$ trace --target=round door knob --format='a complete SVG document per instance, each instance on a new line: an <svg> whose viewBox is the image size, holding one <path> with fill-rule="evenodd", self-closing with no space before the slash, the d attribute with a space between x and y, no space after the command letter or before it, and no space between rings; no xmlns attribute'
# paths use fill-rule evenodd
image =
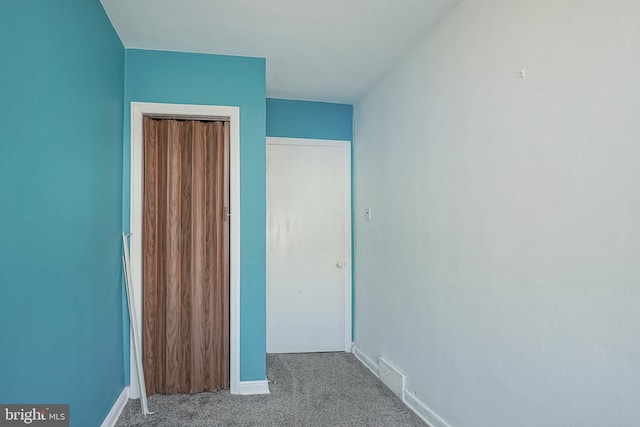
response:
<svg viewBox="0 0 640 427"><path fill-rule="evenodd" d="M336 264L337 268L342 269L344 267L344 263L342 261L338 261Z"/></svg>

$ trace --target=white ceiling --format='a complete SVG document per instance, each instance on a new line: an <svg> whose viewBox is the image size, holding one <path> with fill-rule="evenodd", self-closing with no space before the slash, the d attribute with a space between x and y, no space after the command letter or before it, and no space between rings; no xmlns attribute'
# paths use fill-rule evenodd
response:
<svg viewBox="0 0 640 427"><path fill-rule="evenodd" d="M100 0L126 48L194 52L259 57L267 58L267 97L347 103L354 103L391 70L394 64L430 29L458 4L461 0Z"/></svg>

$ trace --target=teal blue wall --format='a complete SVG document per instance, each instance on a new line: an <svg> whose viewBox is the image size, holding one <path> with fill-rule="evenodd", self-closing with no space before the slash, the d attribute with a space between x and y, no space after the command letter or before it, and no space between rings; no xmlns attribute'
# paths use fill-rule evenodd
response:
<svg viewBox="0 0 640 427"><path fill-rule="evenodd" d="M282 137L339 140L345 140L352 141L353 105L278 99L268 98L267 103L267 136L274 137Z"/></svg>
<svg viewBox="0 0 640 427"><path fill-rule="evenodd" d="M121 286L122 137L124 49L98 0L22 0L0 2L0 130L0 403L70 403L72 427L99 426L124 386L122 333Z"/></svg>
<svg viewBox="0 0 640 427"><path fill-rule="evenodd" d="M241 232L241 288L240 293L241 307L240 380L265 380L266 333L265 260L266 255L265 170L265 98L265 59L141 50L127 50L125 54L125 113L124 140L124 223L129 225L129 202L130 102L149 102L240 106ZM125 363L128 367L128 351L125 349Z"/></svg>

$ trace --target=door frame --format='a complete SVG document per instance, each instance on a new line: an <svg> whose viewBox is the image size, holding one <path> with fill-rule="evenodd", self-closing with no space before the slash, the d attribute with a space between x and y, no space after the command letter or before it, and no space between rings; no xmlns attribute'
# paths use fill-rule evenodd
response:
<svg viewBox="0 0 640 427"><path fill-rule="evenodd" d="M240 183L240 107L224 106L131 102L130 137L130 236L132 283L139 336L142 343L142 240L143 214L143 173L144 157L143 122L144 116L189 119L221 119L230 121L230 249L230 268L229 273L230 287L229 318L230 338L230 393L240 395ZM140 392L137 381L132 381L133 375L137 373L132 353L132 343L130 343L130 398L140 398Z"/></svg>
<svg viewBox="0 0 640 427"><path fill-rule="evenodd" d="M351 141L345 140L334 140L280 137L266 137L266 145L318 146L333 147L340 147L346 149L345 167L347 172L345 176L345 234L344 238L345 244L345 284L344 282L345 308L344 352L352 352L352 238L352 214L351 209L352 205L351 182Z"/></svg>

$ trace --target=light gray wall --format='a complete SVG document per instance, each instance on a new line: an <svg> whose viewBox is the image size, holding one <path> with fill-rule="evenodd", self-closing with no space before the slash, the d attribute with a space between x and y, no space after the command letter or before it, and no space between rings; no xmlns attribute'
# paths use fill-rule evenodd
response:
<svg viewBox="0 0 640 427"><path fill-rule="evenodd" d="M454 427L640 425L640 3L636 0L520 0L465 0L382 82L355 106L354 180L355 194L355 344L370 357L386 356L409 375L411 392ZM373 206L373 221L364 221L365 206Z"/></svg>

